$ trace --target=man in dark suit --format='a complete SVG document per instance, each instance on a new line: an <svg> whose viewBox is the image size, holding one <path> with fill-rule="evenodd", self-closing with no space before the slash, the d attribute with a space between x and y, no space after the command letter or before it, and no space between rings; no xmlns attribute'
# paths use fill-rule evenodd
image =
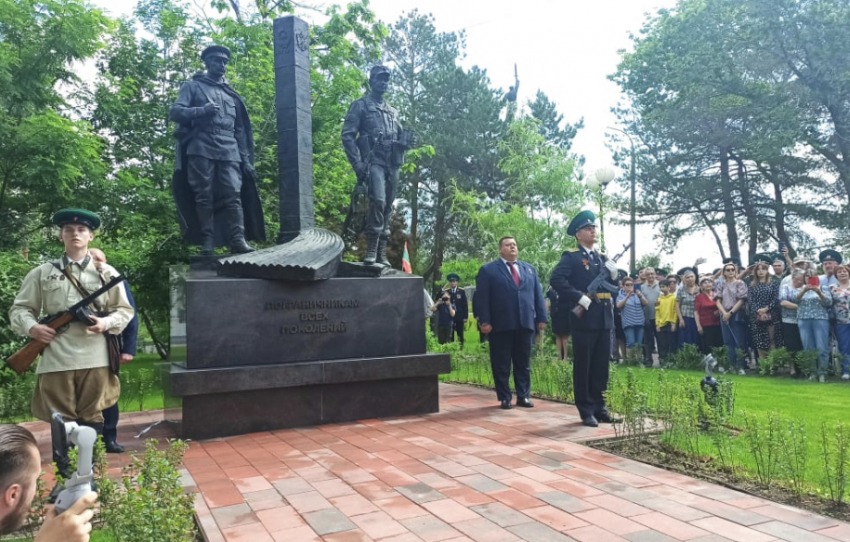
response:
<svg viewBox="0 0 850 542"><path fill-rule="evenodd" d="M499 243L500 258L483 266L476 279L475 312L481 326L481 333L489 336L491 365L498 399L502 409L511 409L511 391L509 382L512 364L518 406L529 408L533 407L530 397L530 357L535 328L542 330L546 328L547 318L545 300L536 270L530 264L517 260L518 252L516 240L512 237L503 237Z"/></svg>
<svg viewBox="0 0 850 542"><path fill-rule="evenodd" d="M610 337L614 323L611 294L603 291L591 297L586 293L590 284L602 272L608 273L607 279L615 286L618 273L616 264L593 249L596 240L595 215L589 211L581 211L568 225L568 234L575 236L578 242L578 250L564 253L552 274L551 285L557 292L559 297L584 308L586 313L580 318L570 312L570 327L573 333L574 368L573 372L575 401L584 425L597 428L599 422L614 423L608 412L603 395L607 388L609 375Z"/></svg>
<svg viewBox="0 0 850 542"><path fill-rule="evenodd" d="M459 287L459 275L452 273L447 276L450 284L448 291L450 295L452 304L455 304L455 315L453 321L453 330L452 343L454 340L454 335L456 334L462 350L464 345L464 331L468 318L469 313L467 297L465 291Z"/></svg>

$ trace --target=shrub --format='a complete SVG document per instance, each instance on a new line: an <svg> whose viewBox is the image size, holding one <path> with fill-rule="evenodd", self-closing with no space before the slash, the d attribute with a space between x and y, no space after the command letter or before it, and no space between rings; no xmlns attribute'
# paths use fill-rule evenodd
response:
<svg viewBox="0 0 850 542"><path fill-rule="evenodd" d="M697 346L692 344L685 344L682 348L671 354L668 358L665 366L681 369L701 369L703 365L702 361L704 356L699 350Z"/></svg>
<svg viewBox="0 0 850 542"><path fill-rule="evenodd" d="M780 450L780 420L778 415L774 413L769 413L766 419L761 419L755 416L744 413L745 430L744 435L748 448L756 466L756 471L759 481L767 486L771 486L777 474L777 463Z"/></svg>
<svg viewBox="0 0 850 542"><path fill-rule="evenodd" d="M121 483L117 483L105 477L99 480L99 489L101 504L101 514L107 529L115 535L116 539L137 542L193 542L196 534L194 519L193 494L184 494L178 469L187 446L183 441L172 441L165 451L157 450L157 440L147 440L143 457L131 453L131 466L125 467Z"/></svg>
<svg viewBox="0 0 850 542"><path fill-rule="evenodd" d="M791 367L793 364L794 356L784 348L779 348L769 352L764 358L760 357L758 360L758 366L759 374L764 375L775 375L780 368Z"/></svg>
<svg viewBox="0 0 850 542"><path fill-rule="evenodd" d="M810 350L798 352L796 354L797 365L803 376L808 377L816 375L818 362L818 352Z"/></svg>
<svg viewBox="0 0 850 542"><path fill-rule="evenodd" d="M32 419L30 406L37 379L34 366L22 375L18 375L6 366L0 368L0 423L15 423L26 420Z"/></svg>
<svg viewBox="0 0 850 542"><path fill-rule="evenodd" d="M837 504L843 502L847 487L850 474L850 427L840 422L835 425L834 429L828 426L824 421L821 426L821 452L824 469L823 478L828 497Z"/></svg>

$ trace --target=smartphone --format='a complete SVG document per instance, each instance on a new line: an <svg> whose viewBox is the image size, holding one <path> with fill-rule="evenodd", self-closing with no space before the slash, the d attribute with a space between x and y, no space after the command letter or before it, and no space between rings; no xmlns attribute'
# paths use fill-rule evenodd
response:
<svg viewBox="0 0 850 542"><path fill-rule="evenodd" d="M640 291L641 291L641 284L634 284L634 286L633 287L635 292Z"/></svg>
<svg viewBox="0 0 850 542"><path fill-rule="evenodd" d="M781 255L782 254L785 248L785 243L780 241L778 244L778 251Z"/></svg>
<svg viewBox="0 0 850 542"><path fill-rule="evenodd" d="M819 286L819 277L815 276L809 276L807 280L808 285L813 286Z"/></svg>

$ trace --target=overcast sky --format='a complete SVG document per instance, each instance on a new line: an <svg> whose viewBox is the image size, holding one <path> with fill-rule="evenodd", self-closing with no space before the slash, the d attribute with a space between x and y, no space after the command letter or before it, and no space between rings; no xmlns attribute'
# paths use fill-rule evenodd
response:
<svg viewBox="0 0 850 542"><path fill-rule="evenodd" d="M575 140L574 151L586 157L585 171L590 172L612 164L611 154L606 145L606 128L617 122L610 110L622 98L617 86L606 78L615 71L620 58L619 50L631 48L629 33L638 33L645 20L645 14L675 6L675 0L526 0L522 2L499 0L371 0L371 7L380 19L391 25L404 13L414 9L433 14L439 31L467 31L467 56L463 65L477 65L487 70L494 85L506 89L513 84L514 64L518 66L520 83L519 102L524 103L542 89L556 103L568 123L584 118L585 126ZM682 239L674 254L664 255L663 260L680 266L691 265L698 255L708 258L710 267L715 261L719 266L719 251L710 236L700 235ZM616 226L606 222L606 244L610 254L616 253L629 239L628 225ZM637 234L637 257L658 252L649 226L639 226ZM93 0L113 16L131 14L136 0ZM301 15L308 19L318 17L307 12ZM628 267L628 261L622 260L622 267Z"/></svg>

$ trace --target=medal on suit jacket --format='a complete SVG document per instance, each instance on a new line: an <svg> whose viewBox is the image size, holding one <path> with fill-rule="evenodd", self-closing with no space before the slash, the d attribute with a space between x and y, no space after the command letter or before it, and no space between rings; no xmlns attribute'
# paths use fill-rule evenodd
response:
<svg viewBox="0 0 850 542"><path fill-rule="evenodd" d="M582 262L586 270L589 270L589 263L587 259L586 258L582 260Z"/></svg>

